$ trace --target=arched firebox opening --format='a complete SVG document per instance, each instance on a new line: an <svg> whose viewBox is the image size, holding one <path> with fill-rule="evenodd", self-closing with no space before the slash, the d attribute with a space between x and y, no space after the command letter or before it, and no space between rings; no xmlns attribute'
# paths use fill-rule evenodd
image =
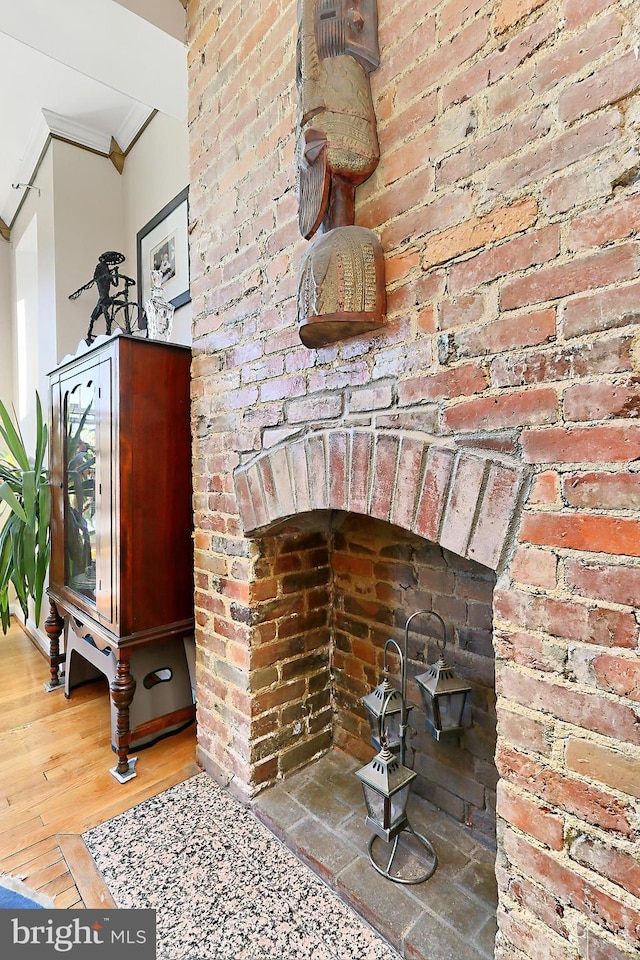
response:
<svg viewBox="0 0 640 960"><path fill-rule="evenodd" d="M411 680L408 698L413 702L415 763L421 793L491 842L494 836L495 766L495 705L492 633L492 597L496 576L507 564L526 489L526 474L518 460L484 449L461 448L444 439L417 432L342 427L299 435L265 451L235 470L234 480L241 521L254 549L250 602L252 635L248 683L251 718L249 757L253 793L287 775L337 743L358 757L366 757L368 737L361 700L380 680L383 645L389 636L399 637L409 616L419 609L435 610L447 624L452 665L472 687L461 743L433 743L421 720L417 687ZM408 654L409 678L413 678L435 659L434 637L416 620Z"/></svg>
<svg viewBox="0 0 640 960"><path fill-rule="evenodd" d="M362 700L381 680L384 642L390 637L401 640L407 618L418 609L434 610L446 621L448 637L447 661L471 687L460 736L437 742L427 730L415 677L438 658L437 637L429 620L414 619L408 645L408 700L411 705L407 760L418 775L413 790L469 830L475 838L492 847L495 843L495 795L497 776L494 760L496 731L492 612L495 572L393 524L346 511L318 511L291 519L254 542L258 550L255 616L256 643L252 657L253 722L253 757L263 781L281 779L334 744L365 763L374 753ZM390 655L391 679L399 685L397 657Z"/></svg>

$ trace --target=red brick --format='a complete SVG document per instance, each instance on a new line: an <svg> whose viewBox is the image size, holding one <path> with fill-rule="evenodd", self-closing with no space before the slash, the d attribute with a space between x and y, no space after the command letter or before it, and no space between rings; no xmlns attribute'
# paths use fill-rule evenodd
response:
<svg viewBox="0 0 640 960"><path fill-rule="evenodd" d="M264 499L264 506L268 521L272 521L280 516L277 491L275 480L273 476L271 461L269 457L261 457L257 463L258 473L260 478Z"/></svg>
<svg viewBox="0 0 640 960"><path fill-rule="evenodd" d="M401 442L398 460L398 471L393 493L390 517L390 522L406 529L411 529L418 494L420 487L422 465L425 452L425 444L421 441L403 436Z"/></svg>
<svg viewBox="0 0 640 960"><path fill-rule="evenodd" d="M616 742L611 740L611 746L571 736L566 743L565 761L567 769L605 784L622 793L635 798L640 798L640 766L636 758L624 752Z"/></svg>
<svg viewBox="0 0 640 960"><path fill-rule="evenodd" d="M488 118L493 126L500 127L509 115L529 105L534 97L530 86L535 70L531 59L525 61L512 73L501 78L488 89L486 98L487 100Z"/></svg>
<svg viewBox="0 0 640 960"><path fill-rule="evenodd" d="M520 529L520 540L542 546L552 546L570 549L636 556L640 547L640 521L632 519L578 514L537 513L524 515Z"/></svg>
<svg viewBox="0 0 640 960"><path fill-rule="evenodd" d="M462 556L466 556L466 551L472 531L476 508L480 495L485 474L485 461L479 458L462 454L457 458L451 482L451 491L446 507L439 541L442 546Z"/></svg>
<svg viewBox="0 0 640 960"><path fill-rule="evenodd" d="M508 531L518 503L518 495L523 476L521 471L508 468L497 463L492 463L489 469L479 511L466 555L470 558L492 569L497 569L503 552Z"/></svg>
<svg viewBox="0 0 640 960"><path fill-rule="evenodd" d="M564 419L570 421L595 421L613 418L637 418L640 414L640 384L627 382L619 384L595 383L581 384L568 388L564 395Z"/></svg>
<svg viewBox="0 0 640 960"><path fill-rule="evenodd" d="M414 531L427 539L437 542L443 510L451 480L455 456L453 451L442 449L431 445L428 450L424 478L416 512Z"/></svg>
<svg viewBox="0 0 640 960"><path fill-rule="evenodd" d="M327 509L329 505L328 500L328 482L326 462L326 452L324 440L324 435L311 435L306 441L309 482L312 509Z"/></svg>
<svg viewBox="0 0 640 960"><path fill-rule="evenodd" d="M399 438L381 433L375 440L372 487L370 509L370 514L379 519L388 520L394 491L399 445Z"/></svg>
<svg viewBox="0 0 640 960"><path fill-rule="evenodd" d="M640 509L640 473L586 473L567 476L563 477L563 495L569 506L620 510Z"/></svg>
<svg viewBox="0 0 640 960"><path fill-rule="evenodd" d="M591 64L615 47L621 35L622 20L619 14L612 14L596 21L590 27L568 41L555 46L553 51L538 61L532 86L537 93L568 77L576 77L587 65Z"/></svg>
<svg viewBox="0 0 640 960"><path fill-rule="evenodd" d="M368 514L369 490L373 456L373 433L356 431L352 436L351 459L351 480L349 494L349 509L355 513Z"/></svg>
<svg viewBox="0 0 640 960"><path fill-rule="evenodd" d="M245 475L241 472L236 474L235 480L238 497L238 503L240 512L245 531L254 529L257 525L250 492L248 484Z"/></svg>
<svg viewBox="0 0 640 960"><path fill-rule="evenodd" d="M446 409L443 419L443 427L450 431L493 430L522 425L552 423L558 419L558 400L556 392L551 388L540 388L532 390L499 395L460 402Z"/></svg>
<svg viewBox="0 0 640 960"><path fill-rule="evenodd" d="M580 691L568 684L553 683L550 679L537 678L506 666L500 672L500 694L518 703L526 703L529 708L551 714L568 723L635 745L640 744L640 737L635 710L629 706L604 698L598 693L591 691ZM579 793L575 784L563 786L562 790L570 791L572 786ZM612 829L622 829L622 825L610 822ZM613 820L618 821L618 813ZM601 822L596 819L589 822Z"/></svg>
<svg viewBox="0 0 640 960"><path fill-rule="evenodd" d="M528 462L537 463L569 462L602 463L625 461L632 461L640 457L640 429L633 424L581 427L554 427L543 429L534 428L525 430L522 436L522 445L525 458Z"/></svg>
<svg viewBox="0 0 640 960"><path fill-rule="evenodd" d="M329 504L332 509L347 510L348 486L349 480L347 468L348 464L349 435L343 431L332 431L328 436L329 454Z"/></svg>
<svg viewBox="0 0 640 960"><path fill-rule="evenodd" d="M591 919L598 921L608 929L613 929L624 937L635 939L637 931L640 926L640 913L632 907L628 907L603 890L597 887L579 873L572 870L541 849L534 848L508 828L505 834L505 852L514 866L539 883L547 890L558 896L563 903L578 910Z"/></svg>
<svg viewBox="0 0 640 960"><path fill-rule="evenodd" d="M495 869L500 889L505 891L509 900L513 900L519 907L540 920L548 927L566 939L570 939L569 928L563 916L564 910L558 898L540 887L528 879L498 865Z"/></svg>
<svg viewBox="0 0 640 960"><path fill-rule="evenodd" d="M511 575L515 581L528 585L542 587L552 590L556 588L558 559L555 554L550 551L527 547L521 547L514 554L510 569Z"/></svg>
<svg viewBox="0 0 640 960"><path fill-rule="evenodd" d="M401 381L398 386L398 397L400 406L411 405L417 402L434 400L456 396L466 396L480 393L488 386L486 375L481 365L470 363L461 365L449 370L443 370L437 373Z"/></svg>
<svg viewBox="0 0 640 960"><path fill-rule="evenodd" d="M440 10L440 19L441 37L446 36L455 31L468 19L472 17L482 9L485 4L486 0L451 0Z"/></svg>
<svg viewBox="0 0 640 960"><path fill-rule="evenodd" d="M638 251L636 243L627 243L591 255L573 259L562 264L543 267L524 277L514 278L505 282L501 294L501 304L504 310L512 309L549 300L554 300L587 290L610 285L616 282L633 278L638 272Z"/></svg>
<svg viewBox="0 0 640 960"><path fill-rule="evenodd" d="M512 790L507 783L503 781L498 784L496 813L502 818L523 832L528 834L554 850L561 850L563 846L563 820L532 799L530 795L519 794Z"/></svg>
<svg viewBox="0 0 640 960"><path fill-rule="evenodd" d="M640 283L635 283L624 287L603 291L593 292L588 295L569 300L564 307L564 317L563 330L565 337L570 338L640 322Z"/></svg>
<svg viewBox="0 0 640 960"><path fill-rule="evenodd" d="M474 292L450 297L441 297L439 301L439 326L442 331L454 327L472 325L478 322L488 314L488 306L486 293Z"/></svg>
<svg viewBox="0 0 640 960"><path fill-rule="evenodd" d="M570 225L568 237L568 250L579 251L599 246L635 235L640 217L640 195L635 195L622 200L610 201L594 212L590 211L574 219Z"/></svg>
<svg viewBox="0 0 640 960"><path fill-rule="evenodd" d="M394 116L386 129L381 127L381 139L383 147L386 139L391 143L397 144L397 128L402 124L406 132L407 139L412 135L420 136L426 126L435 119L437 103L435 92L405 109L400 111L399 116ZM382 153L380 168L385 184L390 185L420 169L422 177L429 177L429 170L421 170L425 165L425 156L424 151L415 148L406 150L406 142L402 141L398 147ZM431 168L431 189L435 176Z"/></svg>
<svg viewBox="0 0 640 960"><path fill-rule="evenodd" d="M554 308L522 314L504 316L490 323L457 333L454 340L457 358L498 353L520 347L535 346L555 338L556 328L556 316Z"/></svg>
<svg viewBox="0 0 640 960"><path fill-rule="evenodd" d="M525 716L511 712L508 707L503 707L499 715L498 728L500 736L517 748L544 756L550 756L552 751L552 721L541 717Z"/></svg>
<svg viewBox="0 0 640 960"><path fill-rule="evenodd" d="M616 0L564 0L564 13L566 17L568 28L572 30L585 24L594 16L603 10L616 4Z"/></svg>
<svg viewBox="0 0 640 960"><path fill-rule="evenodd" d="M629 954L622 943L616 945L611 939L605 939L606 935L600 936L594 932L589 926L577 929L577 947L583 956L588 956L590 960L629 960Z"/></svg>
<svg viewBox="0 0 640 960"><path fill-rule="evenodd" d="M332 419L342 415L343 399L337 395L324 397L304 397L300 399L291 401L288 407L287 418L290 423L300 423L307 424L311 422Z"/></svg>
<svg viewBox="0 0 640 960"><path fill-rule="evenodd" d="M438 188L450 185L474 175L480 170L492 163L502 160L533 141L548 134L552 124L546 112L539 108L530 113L516 118L511 122L489 133L483 137L475 138L472 144L464 147L442 161L437 173ZM491 67L483 61L486 76Z"/></svg>
<svg viewBox="0 0 640 960"><path fill-rule="evenodd" d="M640 865L636 858L595 837L590 837L583 834L572 842L569 853L571 858L585 866L594 870L603 876L622 887L636 897L640 897Z"/></svg>
<svg viewBox="0 0 640 960"><path fill-rule="evenodd" d="M537 594L530 594L512 589L508 592L495 591L494 596L494 609L496 620L503 619L511 622L519 629L542 631L557 637L610 647L635 648L638 642L638 626L632 613L620 611L601 606L594 607L568 600L562 600Z"/></svg>
<svg viewBox="0 0 640 960"><path fill-rule="evenodd" d="M493 167L486 188L488 198L496 198L510 191L522 188L538 182L553 174L558 173L614 144L619 140L621 119L619 112L612 110L555 136L542 139L517 158L510 158Z"/></svg>
<svg viewBox="0 0 640 960"><path fill-rule="evenodd" d="M549 470L539 474L535 477L528 500L528 505L553 505L560 506L560 480L557 473Z"/></svg>
<svg viewBox="0 0 640 960"><path fill-rule="evenodd" d="M640 702L640 665L634 661L609 654L601 654L592 658L589 667L590 673L596 681L598 687L606 691L635 701Z"/></svg>
<svg viewBox="0 0 640 960"><path fill-rule="evenodd" d="M402 82L398 83L396 96L401 103L412 99L416 90L428 90L434 86L441 86L441 80L473 57L488 40L490 24L487 14L477 17L468 26L464 27L445 43L431 50L430 54L403 75ZM399 62L397 66L400 70L407 65Z"/></svg>
<svg viewBox="0 0 640 960"><path fill-rule="evenodd" d="M548 804L566 811L593 825L628 836L632 831L629 821L630 805L622 802L611 793L575 777L565 771L559 772L539 760L499 744L496 753L496 764L500 775L508 782L539 797Z"/></svg>
<svg viewBox="0 0 640 960"><path fill-rule="evenodd" d="M307 375L307 385L306 389L309 394L315 394L325 391L337 391L345 388L364 384L370 380L370 372L367 363L361 360L348 363L343 363L337 369L319 370L311 370Z"/></svg>
<svg viewBox="0 0 640 960"><path fill-rule="evenodd" d="M634 344L632 335L623 333L592 343L586 351L583 344L575 342L556 346L551 345L538 350L530 350L525 353L505 354L494 358L491 363L492 385L500 387L578 378L591 378L600 375L628 372L635 369Z"/></svg>
<svg viewBox="0 0 640 960"><path fill-rule="evenodd" d="M530 633L519 631L512 633L496 630L494 634L494 640L497 657L514 664L547 673L555 673L563 669L566 659L566 648L564 644L543 638Z"/></svg>
<svg viewBox="0 0 640 960"><path fill-rule="evenodd" d="M253 465L245 474L251 498L255 522L258 527L266 525L268 521L268 515L260 480L259 471L257 465Z"/></svg>
<svg viewBox="0 0 640 960"><path fill-rule="evenodd" d="M566 578L568 587L583 596L601 599L610 602L634 606L640 595L640 567L620 564L586 564L580 561L568 559L566 565Z"/></svg>
<svg viewBox="0 0 640 960"><path fill-rule="evenodd" d="M522 231L534 224L538 213L537 201L530 197L526 197L508 206L494 209L490 213L475 217L434 235L428 236L425 250L422 255L422 267L426 270L473 250L489 245L506 237Z"/></svg>
<svg viewBox="0 0 640 960"><path fill-rule="evenodd" d="M419 177L406 178L390 188L382 198L376 198L375 209L370 211L370 219L367 223L367 208L364 204L357 220L364 226L373 227L383 223L381 242L384 250L389 251L422 238L429 232L450 226L469 216L472 212L473 202L468 190L459 190L436 196L430 203L424 203L425 197L429 197L429 191L421 181L425 176L421 173Z"/></svg>
<svg viewBox="0 0 640 960"><path fill-rule="evenodd" d="M293 488L289 471L287 456L285 448L279 448L273 450L269 458L271 462L272 473L278 498L279 507L278 516L288 516L295 513L295 506Z"/></svg>
<svg viewBox="0 0 640 960"><path fill-rule="evenodd" d="M469 289L530 267L546 263L554 259L559 253L559 228L554 224L535 231L528 232L522 237L506 241L494 248L480 253L468 260L451 266L449 289L453 295Z"/></svg>
<svg viewBox="0 0 640 960"><path fill-rule="evenodd" d="M494 16L494 21L496 33L502 33L543 5L547 0L500 0L495 9Z"/></svg>
<svg viewBox="0 0 640 960"><path fill-rule="evenodd" d="M309 478L305 444L302 440L294 443L290 446L288 451L294 498L297 512L304 513L311 509L311 495L309 485Z"/></svg>
<svg viewBox="0 0 640 960"><path fill-rule="evenodd" d="M420 265L420 254L418 250L414 249L404 249L393 255L385 258L385 279L387 284L392 284L400 280L410 279L413 273Z"/></svg>
<svg viewBox="0 0 640 960"><path fill-rule="evenodd" d="M288 377L280 377L279 379L262 383L260 389L260 399L264 402L303 396L305 392L305 386L304 379L300 376L292 376Z"/></svg>
<svg viewBox="0 0 640 960"><path fill-rule="evenodd" d="M640 72L638 68L638 59L634 48L619 59L603 67L599 71L585 79L574 83L562 93L559 99L559 115L561 120L571 122L606 106L616 103L640 90Z"/></svg>
<svg viewBox="0 0 640 960"><path fill-rule="evenodd" d="M531 960L574 960L575 952L567 940L561 939L552 932L540 927L540 923L533 923L520 912L512 911L503 905L498 910L497 917L502 939L500 944L505 944L508 952L496 952L495 956L500 960L514 960L521 957L526 957ZM532 886L534 892L533 899L536 904L539 887ZM502 950L499 943L496 951ZM545 896L545 891L541 891L541 896Z"/></svg>

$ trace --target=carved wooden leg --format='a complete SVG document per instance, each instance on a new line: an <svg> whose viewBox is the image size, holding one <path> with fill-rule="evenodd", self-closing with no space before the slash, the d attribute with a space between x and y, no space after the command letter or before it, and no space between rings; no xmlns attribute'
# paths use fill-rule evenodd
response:
<svg viewBox="0 0 640 960"><path fill-rule="evenodd" d="M132 766L129 761L128 754L131 737L130 728L129 709L132 702L136 687L136 682L131 674L128 656L119 651L115 677L109 686L113 703L116 709L116 746L118 757L117 767L112 771L116 779L123 780L135 775L132 771Z"/></svg>
<svg viewBox="0 0 640 960"><path fill-rule="evenodd" d="M49 617L45 620L44 627L49 640L50 680L45 686L45 689L52 690L62 686L60 679L59 670L60 665L64 660L64 655L60 655L60 638L64 625L64 620L60 615L54 601L50 599L50 612Z"/></svg>

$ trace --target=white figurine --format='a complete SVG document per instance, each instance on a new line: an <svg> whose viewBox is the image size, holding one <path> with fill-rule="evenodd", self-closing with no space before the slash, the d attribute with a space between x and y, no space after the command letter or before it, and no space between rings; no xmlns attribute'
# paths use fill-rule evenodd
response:
<svg viewBox="0 0 640 960"><path fill-rule="evenodd" d="M159 270L151 270L151 276L152 288L149 298L144 304L147 321L149 338L158 340L169 341L171 337L174 310L174 306L168 302L162 287L163 273Z"/></svg>

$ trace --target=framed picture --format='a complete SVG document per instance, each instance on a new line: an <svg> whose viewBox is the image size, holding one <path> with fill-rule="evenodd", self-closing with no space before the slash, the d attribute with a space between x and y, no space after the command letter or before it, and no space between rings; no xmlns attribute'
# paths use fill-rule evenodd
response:
<svg viewBox="0 0 640 960"><path fill-rule="evenodd" d="M188 230L188 187L186 187L151 219L137 234L137 278L139 303L142 308L151 293L151 270L159 270L162 274L162 287L166 297L176 309L190 301Z"/></svg>

